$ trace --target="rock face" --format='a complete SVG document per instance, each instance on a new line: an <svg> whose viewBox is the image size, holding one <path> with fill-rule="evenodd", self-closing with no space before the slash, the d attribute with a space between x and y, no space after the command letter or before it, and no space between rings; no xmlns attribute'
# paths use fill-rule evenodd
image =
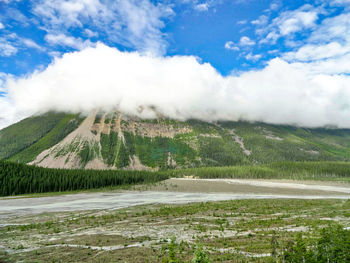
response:
<svg viewBox="0 0 350 263"><path fill-rule="evenodd" d="M38 166L54 168L81 168L83 163L84 168L97 169L106 169L108 168L101 159L100 152L100 146L99 144L101 131L93 133L95 126L94 122L96 117L96 112L86 117L79 127L57 144L39 154L34 161L30 163ZM87 148L90 153L91 149L97 150L93 154L93 158L84 161L82 154L86 151Z"/></svg>
<svg viewBox="0 0 350 263"><path fill-rule="evenodd" d="M166 145L168 140L173 140L179 135L191 134L192 130L189 126L180 123L163 120L142 120L136 117L124 116L119 112L105 113L93 112L85 118L79 127L60 142L52 147L42 152L30 163L38 166L54 168L69 168L76 169L80 168L93 169L115 169L120 168L136 170L153 170L165 165L172 167L176 167L176 161L171 158L172 150L166 151L163 149L158 149L158 158L153 158L157 163L147 162L143 164L137 154L134 139L138 140L141 145L146 144L144 148L148 147L148 140L152 143L162 138ZM167 156L165 164L159 162L164 154Z"/></svg>
<svg viewBox="0 0 350 263"><path fill-rule="evenodd" d="M58 113L52 113L27 119L0 131L0 143L6 151L6 158L11 161L27 163L51 168L90 169L121 169L144 170L173 169L204 166L223 166L253 164L287 161L314 161L335 160L350 161L350 130L342 129L306 129L291 126L271 125L263 123L233 122L222 122L212 123L196 120L179 121L167 119L160 116L155 119L143 119L118 112L102 112L94 111L87 116ZM31 127L30 131L26 131L26 136L33 135L31 141L20 140L26 127Z"/></svg>

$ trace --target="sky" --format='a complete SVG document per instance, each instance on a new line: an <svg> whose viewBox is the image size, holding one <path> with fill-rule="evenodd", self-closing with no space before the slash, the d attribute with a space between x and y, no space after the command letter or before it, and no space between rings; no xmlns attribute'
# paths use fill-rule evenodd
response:
<svg viewBox="0 0 350 263"><path fill-rule="evenodd" d="M0 128L33 114L53 110L88 112L96 108L112 109L117 108L128 113L151 117L154 108L169 117L180 119L197 118L210 121L221 120L243 120L316 127L329 125L350 128L350 0L315 0L311 1L287 0L173 0L0 0Z"/></svg>

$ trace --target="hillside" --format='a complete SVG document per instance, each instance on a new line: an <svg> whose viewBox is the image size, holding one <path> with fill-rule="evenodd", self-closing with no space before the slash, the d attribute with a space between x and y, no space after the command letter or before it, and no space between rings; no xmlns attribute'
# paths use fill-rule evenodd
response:
<svg viewBox="0 0 350 263"><path fill-rule="evenodd" d="M143 120L133 116L127 116L117 112L109 113L92 113L86 117L75 114L57 113L51 112L40 116L36 116L23 120L0 131L0 158L22 163L29 163L44 167L63 168L110 169L154 170L173 168L183 168L207 166L221 166L261 164L284 161L350 161L350 130L326 128L310 129L290 126L272 125L263 123L233 122L224 122L210 123L196 120L178 121L159 117L153 120Z"/></svg>

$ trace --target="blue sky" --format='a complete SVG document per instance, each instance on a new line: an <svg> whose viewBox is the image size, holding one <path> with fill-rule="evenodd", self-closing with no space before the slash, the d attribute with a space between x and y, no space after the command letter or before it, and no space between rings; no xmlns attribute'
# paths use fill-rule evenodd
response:
<svg viewBox="0 0 350 263"><path fill-rule="evenodd" d="M156 91L161 82L164 92L162 99L154 93L151 99L137 98L141 103L163 107L162 101L168 101L167 106L172 109L167 112L172 118L177 111L184 118L191 117L208 118L208 112L222 112L215 118L256 120L274 123L287 123L317 126L332 124L349 128L350 99L350 0L271 0L96 0L0 0L0 128L39 110L45 110L41 105L56 105L56 110L66 110L68 106L63 103L73 96L70 92L77 92L81 85L92 96L86 99L94 105L98 98L103 102L104 96L98 97L96 86L107 89L112 85L114 102L129 101L124 110L139 107L133 103L137 99L120 89L133 90L134 79L142 79L149 68L153 69L146 80L138 85ZM127 79L116 71L106 75L109 64L119 68L118 60L130 65ZM174 90L193 91L174 95L179 100L189 102L185 105L177 105L177 101L169 101L166 94L173 94ZM88 76L87 71L101 81L92 86L80 76ZM218 103L207 102L206 109L201 103L208 95L219 96ZM189 81L174 86L173 75ZM63 92L61 103L50 95ZM91 61L91 68L85 68L84 61ZM83 102L71 101L76 104L84 108ZM300 104L308 109L299 112ZM138 55L137 60L130 52ZM135 89L136 94L144 92ZM140 63L143 67L131 63Z"/></svg>
<svg viewBox="0 0 350 263"><path fill-rule="evenodd" d="M0 8L0 72L17 76L29 73L36 69L46 67L55 56L59 56L63 53L81 49L99 41L122 50L135 50L143 52L150 52L160 55L195 55L204 62L209 62L220 72L225 75L231 72L238 72L263 67L268 60L289 51L294 51L304 45L312 32L323 20L346 12L346 7L350 5L349 1L299 1L233 0L229 1L221 0L212 1L208 0L146 1L87 1L83 0L55 1L7 1L1 0ZM277 39L265 40L269 33L275 33Z"/></svg>

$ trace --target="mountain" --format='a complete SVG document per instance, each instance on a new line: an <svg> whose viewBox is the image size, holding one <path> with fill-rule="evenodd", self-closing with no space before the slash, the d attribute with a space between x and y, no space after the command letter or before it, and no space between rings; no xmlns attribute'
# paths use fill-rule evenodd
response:
<svg viewBox="0 0 350 263"><path fill-rule="evenodd" d="M16 162L34 164L38 166L57 168L114 169L149 170L206 166L222 166L256 164L261 164L282 161L350 161L350 129L321 128L313 129L282 125L274 125L263 123L251 123L242 121L234 122L221 122L211 123L197 120L179 121L160 117L151 120L142 119L117 112L106 113L100 112L94 112L87 116L65 113L49 112L43 115L27 118L0 131L0 158Z"/></svg>

